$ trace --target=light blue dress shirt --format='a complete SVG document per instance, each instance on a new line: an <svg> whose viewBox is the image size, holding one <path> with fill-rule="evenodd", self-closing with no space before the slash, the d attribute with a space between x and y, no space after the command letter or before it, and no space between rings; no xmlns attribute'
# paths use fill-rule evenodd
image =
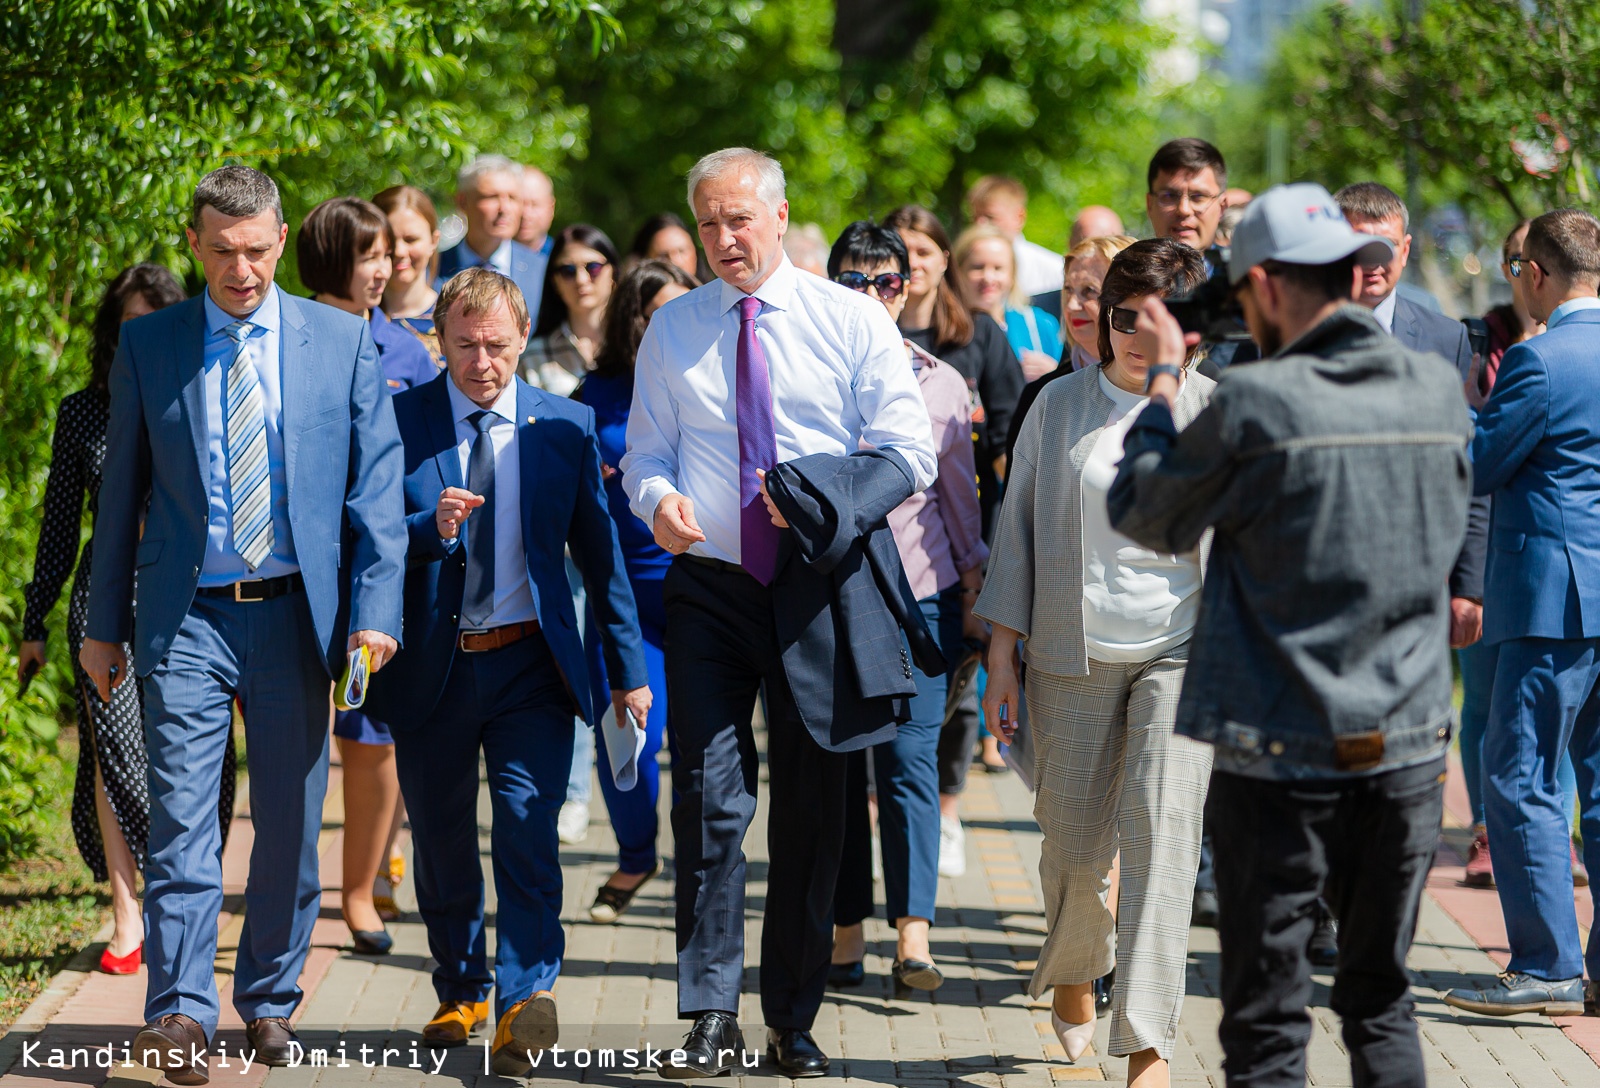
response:
<svg viewBox="0 0 1600 1088"><path fill-rule="evenodd" d="M259 375L265 420L274 543L273 551L254 572L236 550L233 538L227 456L226 414L224 402L226 372L234 354L234 342L223 330L236 319L222 310L206 292L205 299L204 381L209 480L208 540L198 585L202 588L225 586L241 581L278 577L299 571L288 515L283 436L281 321L280 289L274 286L258 309L246 318L254 327L244 344Z"/></svg>
<svg viewBox="0 0 1600 1088"><path fill-rule="evenodd" d="M1600 309L1600 297L1589 296L1570 299L1554 309L1546 322L1547 331L1556 326L1567 317L1582 310Z"/></svg>

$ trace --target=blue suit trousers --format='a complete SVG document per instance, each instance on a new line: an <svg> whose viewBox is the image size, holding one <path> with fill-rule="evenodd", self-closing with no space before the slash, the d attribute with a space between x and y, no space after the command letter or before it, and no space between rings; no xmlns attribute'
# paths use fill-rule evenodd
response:
<svg viewBox="0 0 1600 1088"><path fill-rule="evenodd" d="M1529 638L1508 639L1500 644L1489 718L1482 745L1484 799L1493 866L1512 954L1509 969L1551 981L1583 976L1585 963L1574 907L1570 852L1570 804L1559 784L1558 772L1563 754L1570 752L1575 772L1586 859L1590 872L1600 872L1600 674L1600 639ZM1587 959L1591 977L1600 977L1600 938L1591 936Z"/></svg>
<svg viewBox="0 0 1600 1088"><path fill-rule="evenodd" d="M305 593L297 592L259 603L196 597L168 651L144 683L145 732L149 758L150 830L145 893L147 985L146 1020L177 1012L196 1020L210 1037L220 1010L214 975L219 913L223 900L220 833L216 798L231 730L234 698L241 704L249 763L250 810L255 831L245 895L245 915L234 977L234 1004L242 1019L291 1016L303 995L298 985L320 904L317 844L327 780L331 682L321 654Z"/></svg>
<svg viewBox="0 0 1600 1088"><path fill-rule="evenodd" d="M555 818L565 797L574 741L573 702L543 636L536 634L501 649L478 653L457 652L433 717L423 728L395 733L397 771L412 828L417 900L435 962L434 985L440 1001L483 1001L495 986L497 1016L539 991L553 988L565 948L561 922L562 886ZM487 768L492 814L490 849L497 897L495 970L489 973L484 905L485 892L477 814L480 750Z"/></svg>

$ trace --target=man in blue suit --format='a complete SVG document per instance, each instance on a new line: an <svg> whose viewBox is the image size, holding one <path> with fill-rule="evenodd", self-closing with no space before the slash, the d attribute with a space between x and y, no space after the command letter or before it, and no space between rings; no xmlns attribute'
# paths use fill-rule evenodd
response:
<svg viewBox="0 0 1600 1088"><path fill-rule="evenodd" d="M143 686L151 808L145 899L148 977L146 1024L133 1041L136 1057L182 1086L207 1083L205 1051L220 1014L213 970L223 893L216 799L236 698L242 706L249 749L251 812L260 833L253 846L233 999L259 1061L287 1065L294 1037L288 1022L302 995L297 983L319 907L317 842L327 778L331 680L358 646L367 648L375 671L394 653L399 635L405 539L400 499L401 446L367 321L284 293L272 281L287 233L275 184L256 170L229 165L207 175L196 189L188 238L208 282L203 296L126 324L111 372L111 410L83 664L103 699L129 676L120 644L131 641Z"/></svg>
<svg viewBox="0 0 1600 1088"><path fill-rule="evenodd" d="M1578 209L1561 209L1533 219L1513 274L1522 279L1531 315L1547 324L1547 332L1506 351L1491 397L1482 407L1472 448L1476 493L1494 495L1483 636L1500 647L1483 750L1485 801L1494 872L1512 953L1508 971L1488 989L1453 989L1445 1000L1458 1008L1494 1015L1534 1012L1576 1016L1600 996L1600 982L1583 983L1585 960L1575 916L1569 850L1569 812L1556 776L1562 751L1570 751L1576 774L1587 864L1592 873L1600 867L1600 403L1593 392L1600 355L1600 220ZM1586 960L1590 979L1600 980L1600 937L1591 936Z"/></svg>
<svg viewBox="0 0 1600 1088"><path fill-rule="evenodd" d="M466 268L487 267L511 279L522 292L531 317L537 318L552 242L547 232L537 250L516 240L523 213L523 167L500 155L483 155L470 162L458 175L455 202L467 225L466 235L459 243L439 253L439 286Z"/></svg>
<svg viewBox="0 0 1600 1088"><path fill-rule="evenodd" d="M556 1043L557 1021L552 994L564 949L556 816L565 795L574 741L574 715L598 720L562 553L569 545L600 627L619 729L631 714L643 730L651 702L636 609L604 493L593 412L585 405L530 387L515 376L530 329L525 301L513 282L487 269L470 269L447 283L434 309L448 373L394 398L405 459L404 498L410 545L405 590L406 645L390 670L373 685L367 706L395 735L397 768L412 827L419 909L427 926L440 1007L423 1032L431 1046L459 1046L487 1016L486 997L493 982L498 1006L491 1067L501 1075L526 1076L534 1053ZM497 900L497 946L494 976L487 969L483 882L476 819L480 750L486 763L493 810L492 851Z"/></svg>

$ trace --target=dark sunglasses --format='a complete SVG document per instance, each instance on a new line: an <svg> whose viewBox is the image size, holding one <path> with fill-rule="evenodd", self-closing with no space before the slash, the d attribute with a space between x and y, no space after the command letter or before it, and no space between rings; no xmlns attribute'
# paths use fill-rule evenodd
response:
<svg viewBox="0 0 1600 1088"><path fill-rule="evenodd" d="M1508 257L1507 262L1510 273L1513 278L1520 278L1524 265L1537 263L1518 254L1517 256Z"/></svg>
<svg viewBox="0 0 1600 1088"><path fill-rule="evenodd" d="M1121 333L1131 335L1137 332L1138 311L1122 307L1114 307L1110 310L1109 323L1112 329Z"/></svg>
<svg viewBox="0 0 1600 1088"><path fill-rule="evenodd" d="M554 271L556 276L569 281L576 281L578 271L581 267L591 280L597 279L604 269L608 266L609 261L592 261L581 265L572 263L566 263L555 266Z"/></svg>
<svg viewBox="0 0 1600 1088"><path fill-rule="evenodd" d="M864 292L875 287L878 298L883 301L892 301L899 296L904 287L904 278L900 273L886 272L871 278L860 271L845 271L834 277L836 282L854 291Z"/></svg>

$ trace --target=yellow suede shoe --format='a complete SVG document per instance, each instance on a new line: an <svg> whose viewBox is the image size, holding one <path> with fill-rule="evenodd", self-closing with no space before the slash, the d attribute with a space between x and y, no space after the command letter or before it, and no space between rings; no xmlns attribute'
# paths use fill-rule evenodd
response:
<svg viewBox="0 0 1600 1088"><path fill-rule="evenodd" d="M441 1004L433 1017L424 1028L422 1034L425 1042L431 1047L446 1048L464 1045L473 1030L487 1022L489 1014L489 1002L446 1001Z"/></svg>
<svg viewBox="0 0 1600 1088"><path fill-rule="evenodd" d="M554 1045L558 1038L557 1007L550 991L540 991L514 1005L500 1018L496 1028L491 1054L491 1072L501 1076L526 1077L532 1072L532 1056Z"/></svg>

